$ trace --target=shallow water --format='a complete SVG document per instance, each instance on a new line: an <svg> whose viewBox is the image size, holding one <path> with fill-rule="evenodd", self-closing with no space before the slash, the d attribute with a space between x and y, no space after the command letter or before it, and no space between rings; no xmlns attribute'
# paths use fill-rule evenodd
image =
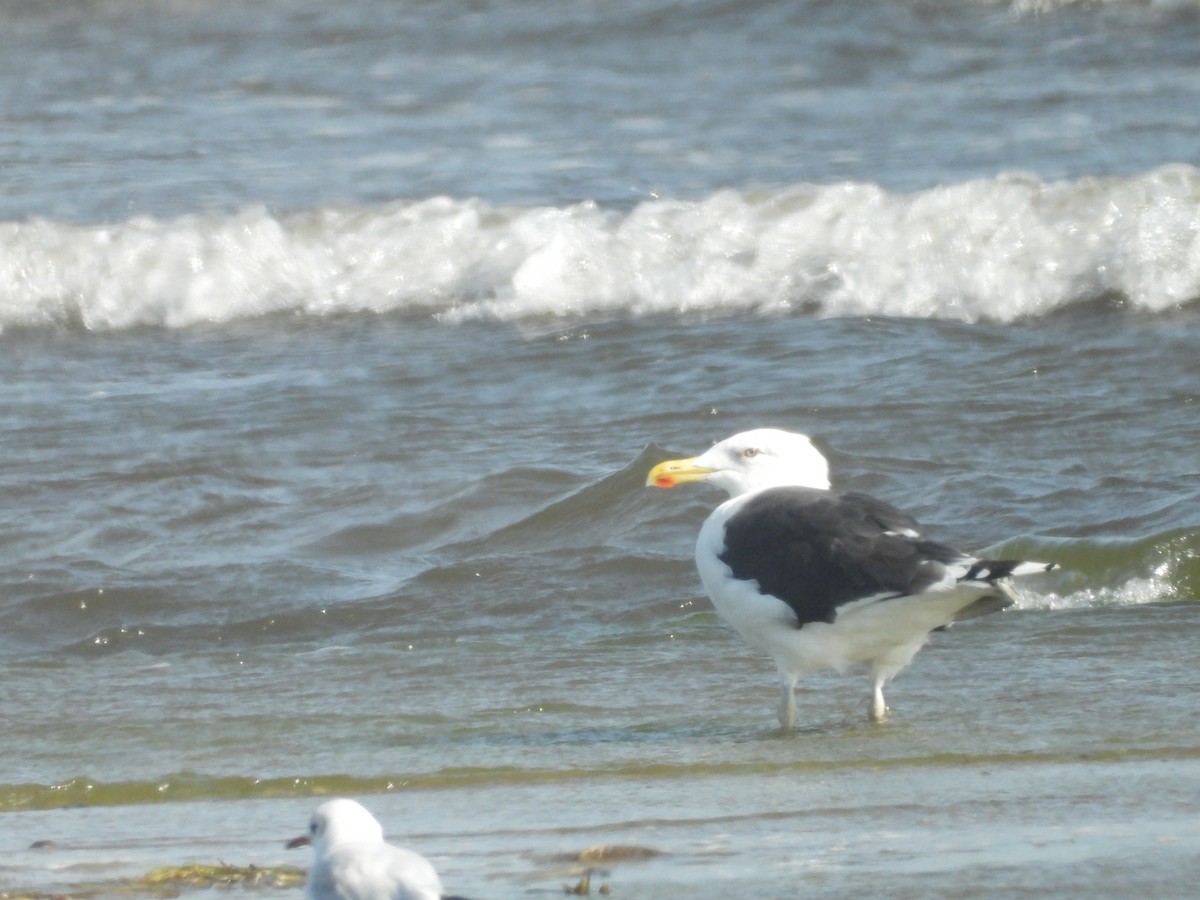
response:
<svg viewBox="0 0 1200 900"><path fill-rule="evenodd" d="M129 897L146 871L190 862L306 866L306 854L283 850L321 796L351 794L377 814L390 836L432 857L450 890L478 898L556 894L582 874L567 858L599 845L632 845L646 857L601 863L594 879L619 897L840 896L1186 896L1200 873L1195 641L1200 564L1197 386L1200 382L1200 205L1194 161L1196 9L1180 4L888 4L855 11L836 4L536 6L175 2L4 7L0 71L9 122L0 213L0 542L5 562L0 610L0 892ZM827 447L838 486L872 492L914 512L937 537L967 549L1057 560L1063 569L1022 583L1017 608L940 633L890 687L891 722L869 726L865 676L818 673L800 684L798 732L778 732L771 664L743 647L703 598L690 553L714 492L644 488L650 466L758 424L808 431Z"/></svg>
<svg viewBox="0 0 1200 900"><path fill-rule="evenodd" d="M1098 320L1020 328L907 321L785 319L611 324L541 335L481 326L443 327L354 318L155 334L62 334L9 338L9 408L55 408L57 421L8 467L7 506L27 511L3 538L14 560L3 606L7 810L15 850L38 838L58 846L19 854L3 879L16 887L110 881L190 860L303 865L281 842L302 826L313 795L352 794L370 805L394 834L437 858L451 888L482 897L549 890L571 878L553 854L630 843L664 855L610 866L604 879L626 896L719 895L743 879L752 891L780 896L797 877L815 890L849 894L882 877L898 892L1018 893L1039 883L1079 892L1104 860L1114 897L1144 879L1110 860L1118 842L1188 874L1197 754L1191 656L1197 578L1193 439L1194 325ZM801 685L799 733L777 733L771 665L743 648L702 599L689 556L697 527L716 498L702 490L657 493L641 486L651 462L760 421L821 429L841 484L896 499L960 545L1062 560L1065 568L1024 587L1018 609L939 634L888 692L895 720L877 729L865 723L866 677L812 676ZM967 405L943 388L946 365L963 361L957 394L987 399ZM1171 367L1132 360L1152 336ZM92 835L101 808L132 823ZM1125 377L1104 387L1102 374L1122 358ZM462 359L436 368L428 355Z"/></svg>

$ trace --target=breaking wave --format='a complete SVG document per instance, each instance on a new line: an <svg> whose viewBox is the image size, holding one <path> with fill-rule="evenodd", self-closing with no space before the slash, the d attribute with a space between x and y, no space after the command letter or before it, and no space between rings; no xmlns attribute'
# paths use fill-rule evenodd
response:
<svg viewBox="0 0 1200 900"><path fill-rule="evenodd" d="M1057 183L1015 173L900 195L868 183L802 184L774 190L726 190L698 200L650 199L628 209L607 209L593 203L537 208L494 206L478 199L433 198L366 208L334 208L280 215L256 206L226 216L190 215L168 221L140 217L116 224L82 226L43 220L0 223L0 329L72 327L103 331L227 322L272 315L397 314L449 324L471 320L589 319L655 315L801 314L827 317L884 316L1010 322L1073 313L1124 311L1155 314L1195 307L1200 294L1200 170L1177 164L1127 178L1093 178Z"/></svg>
<svg viewBox="0 0 1200 900"><path fill-rule="evenodd" d="M1003 544L999 549L1057 561L1062 570L1041 578L1035 589L1020 583L1016 587L1020 608L1043 610L1098 607L1134 606L1152 603L1200 600L1200 529L1186 527L1140 537L1071 539L1019 541Z"/></svg>

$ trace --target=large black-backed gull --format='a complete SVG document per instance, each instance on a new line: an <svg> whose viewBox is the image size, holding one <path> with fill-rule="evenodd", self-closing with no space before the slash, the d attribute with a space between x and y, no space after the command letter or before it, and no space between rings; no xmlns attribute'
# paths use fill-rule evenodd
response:
<svg viewBox="0 0 1200 900"><path fill-rule="evenodd" d="M309 900L443 900L441 881L433 865L418 853L386 843L381 825L368 810L354 800L339 798L320 803L312 815L307 833L287 843L288 848L311 845L314 851L314 861L308 873L306 889Z"/></svg>
<svg viewBox="0 0 1200 900"><path fill-rule="evenodd" d="M843 671L856 664L866 664L874 685L869 714L877 722L888 715L882 687L911 661L933 630L1010 606L1015 601L1003 578L1052 570L1055 564L1005 560L981 560L924 537L912 516L867 494L831 491L828 462L806 435L759 428L732 436L697 457L662 462L650 471L646 484L663 488L694 481L713 483L731 495L704 522L694 552L700 577L716 609L750 645L770 655L777 665L782 685L779 719L786 729L795 725L795 684L801 674L826 667Z"/></svg>

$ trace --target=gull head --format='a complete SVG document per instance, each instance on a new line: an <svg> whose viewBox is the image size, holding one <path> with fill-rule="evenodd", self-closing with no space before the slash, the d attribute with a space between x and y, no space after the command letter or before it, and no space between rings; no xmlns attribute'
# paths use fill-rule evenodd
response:
<svg viewBox="0 0 1200 900"><path fill-rule="evenodd" d="M344 843L383 843L383 827L364 806L350 799L339 798L324 802L313 812L306 834L296 838L288 843L289 848L311 845L318 856L322 856L332 848Z"/></svg>
<svg viewBox="0 0 1200 900"><path fill-rule="evenodd" d="M683 483L700 481L710 483L724 489L731 497L771 487L798 486L826 490L830 487L828 462L806 435L774 429L762 428L739 433L716 444L699 456L665 461L652 468L647 477L647 486L670 488Z"/></svg>

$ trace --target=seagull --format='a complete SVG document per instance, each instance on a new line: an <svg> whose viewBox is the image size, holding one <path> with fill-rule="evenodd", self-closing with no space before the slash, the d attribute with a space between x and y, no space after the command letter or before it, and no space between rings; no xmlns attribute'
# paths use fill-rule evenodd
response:
<svg viewBox="0 0 1200 900"><path fill-rule="evenodd" d="M314 862L308 873L306 889L308 900L444 900L439 876L431 863L416 852L385 843L381 825L368 810L354 800L339 798L327 801L318 806L311 817L307 833L288 842L288 848L310 845L314 848Z"/></svg>
<svg viewBox="0 0 1200 900"><path fill-rule="evenodd" d="M779 720L786 730L795 726L795 686L801 674L828 667L840 672L860 663L866 666L874 685L868 713L873 721L883 721L889 713L883 694L884 685L911 661L932 633L958 621L1002 610L1015 602L1007 578L1053 570L1055 563L978 559L944 544L924 538L917 520L896 507L866 494L831 490L828 463L807 435L766 428L735 434L696 457L664 461L649 470L646 485L668 489L687 482L707 482L723 489L731 496L711 513L702 526L695 549L696 569L717 611L750 645L774 658L781 682Z"/></svg>

